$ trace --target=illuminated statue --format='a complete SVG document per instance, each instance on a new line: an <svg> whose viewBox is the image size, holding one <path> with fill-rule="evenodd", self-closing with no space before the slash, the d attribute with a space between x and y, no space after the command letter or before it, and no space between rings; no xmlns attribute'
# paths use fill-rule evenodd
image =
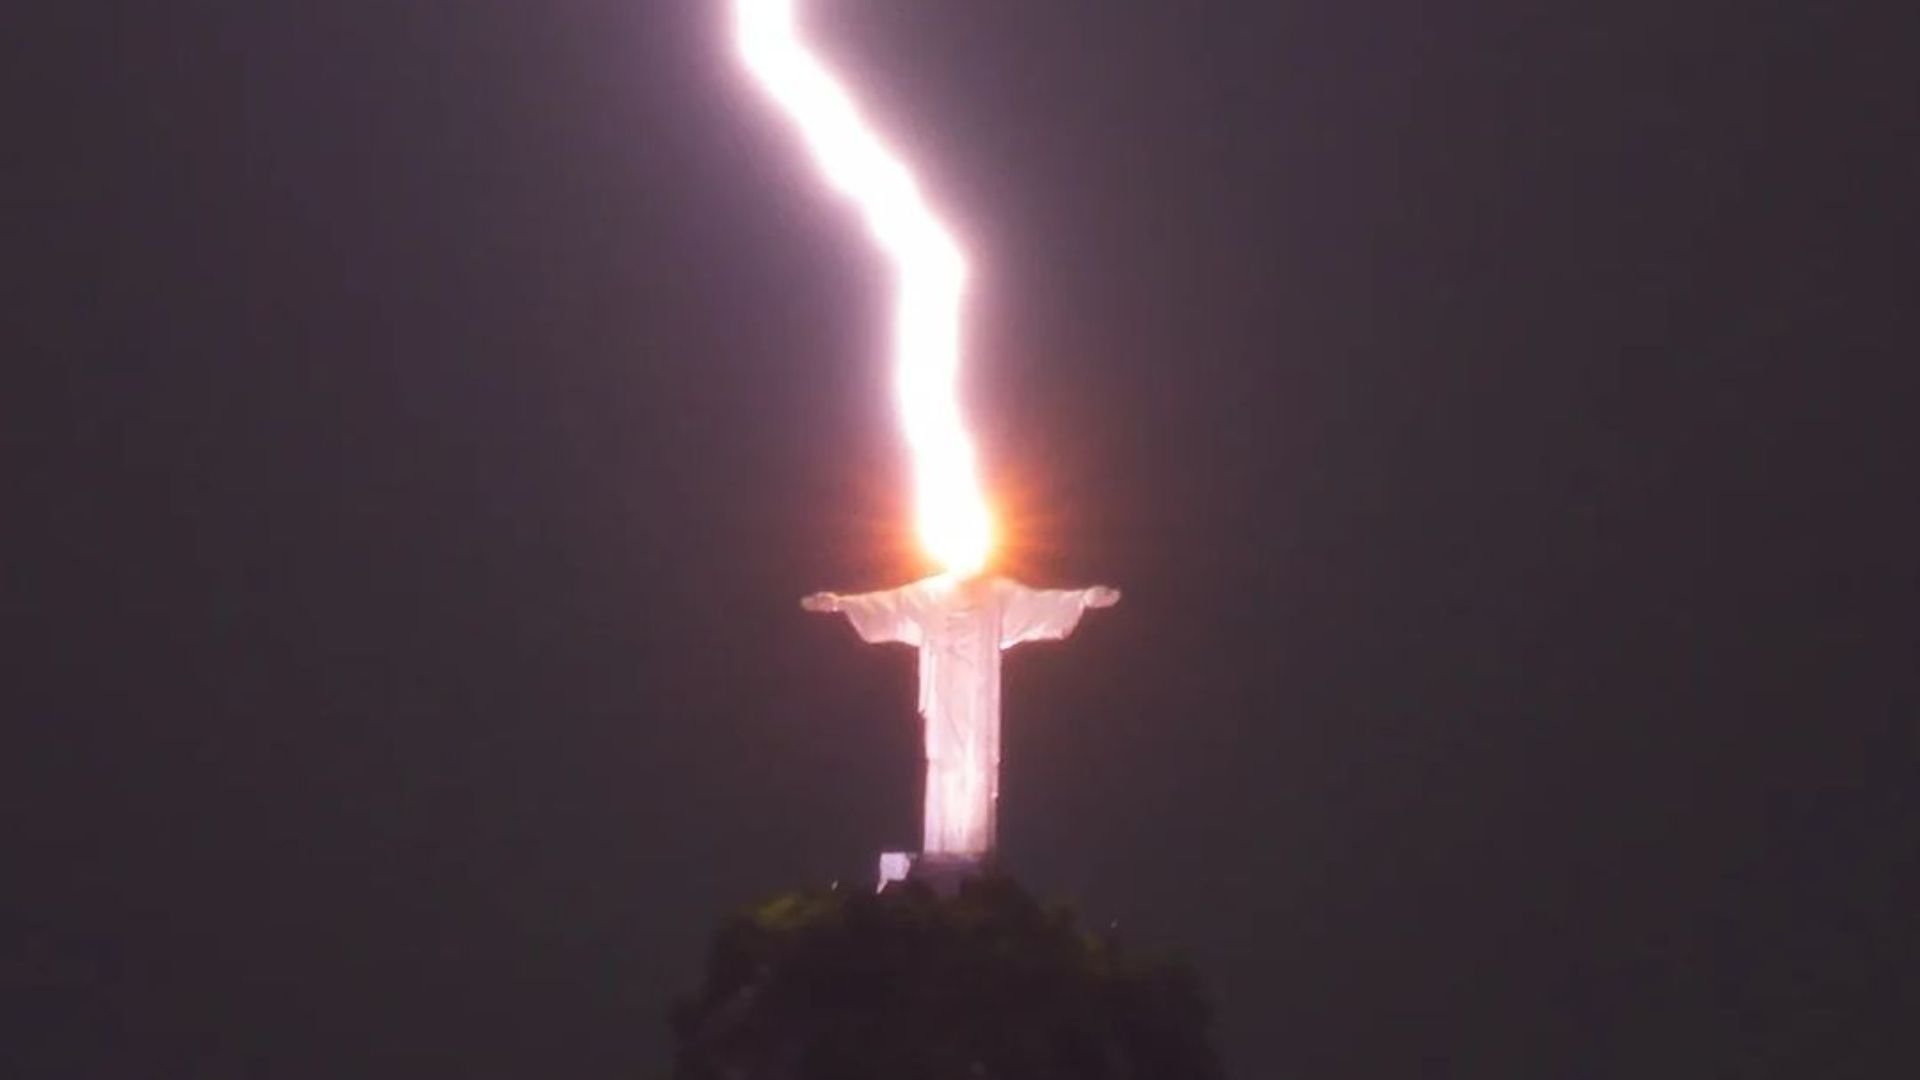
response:
<svg viewBox="0 0 1920 1080"><path fill-rule="evenodd" d="M967 259L958 239L928 204L906 163L867 122L845 85L803 39L797 24L796 0L733 0L734 27L740 58L795 128L829 186L856 205L870 238L894 268L893 377L902 431L911 454L916 530L927 553L946 573L891 590L848 596L820 592L801 601L809 611L844 612L866 641L910 644L920 649L920 710L924 721L927 771L923 857L963 865L992 852L1000 750L1000 650L1026 641L1065 638L1088 608L1110 606L1120 598L1115 589L1034 590L1007 579L982 575L993 547L993 521L959 400L961 304L968 275ZM882 884L904 874L905 852L882 855Z"/></svg>
<svg viewBox="0 0 1920 1080"><path fill-rule="evenodd" d="M993 851L1000 754L1000 651L1028 641L1063 639L1073 632L1086 609L1110 607L1120 599L1119 590L1102 586L1073 590L1033 589L1003 577L976 576L958 579L943 574L890 590L852 595L815 593L800 602L807 611L844 613L865 642L906 644L919 648L920 678L919 707L923 720L927 764L923 850L924 856L977 859Z"/></svg>

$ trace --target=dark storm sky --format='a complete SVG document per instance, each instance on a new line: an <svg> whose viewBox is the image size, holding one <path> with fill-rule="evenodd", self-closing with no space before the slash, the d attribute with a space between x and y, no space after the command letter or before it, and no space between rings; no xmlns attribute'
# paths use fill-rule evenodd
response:
<svg viewBox="0 0 1920 1080"><path fill-rule="evenodd" d="M1071 642L1010 657L1003 834L1010 863L1036 890L1195 961L1218 999L1219 1040L1236 1077L1856 1075L1897 1045L1878 1019L1912 1014L1916 740L1912 639L1890 624L1914 599L1913 472L1895 374L1911 360L1913 79L1894 34L1813 4L1790 16L1743 5L811 1L813 35L844 65L971 248L969 399L1022 578L1127 590ZM455 3L173 4L49 14L8 68L8 98L31 114L10 139L8 332L42 384L8 402L9 495L10 735L0 793L14 869L5 890L23 1033L2 1039L18 1076L644 1076L665 1066L665 1003L692 982L720 913L783 886L869 881L874 853L918 831L911 659L795 609L803 591L887 586L914 572L884 365L887 272L730 58L719 4L641 0Z"/></svg>

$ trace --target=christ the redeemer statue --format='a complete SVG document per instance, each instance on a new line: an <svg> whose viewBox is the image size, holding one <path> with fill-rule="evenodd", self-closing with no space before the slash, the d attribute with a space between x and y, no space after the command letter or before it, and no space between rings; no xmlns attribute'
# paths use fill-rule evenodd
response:
<svg viewBox="0 0 1920 1080"><path fill-rule="evenodd" d="M807 611L844 613L865 642L906 644L919 648L919 708L924 724L926 779L923 855L939 859L981 859L993 850L1000 755L1000 651L1027 641L1063 639L1073 632L1086 609L1109 607L1120 600L1119 590L1102 586L1073 590L1033 589L1004 577L976 576L958 579L943 574L890 590L850 595L815 593L800 602Z"/></svg>

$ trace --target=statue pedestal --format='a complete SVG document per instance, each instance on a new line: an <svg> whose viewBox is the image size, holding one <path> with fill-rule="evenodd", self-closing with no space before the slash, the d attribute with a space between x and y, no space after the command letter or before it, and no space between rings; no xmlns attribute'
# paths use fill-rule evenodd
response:
<svg viewBox="0 0 1920 1080"><path fill-rule="evenodd" d="M912 881L925 884L937 894L943 896L956 896L963 881L981 876L988 871L989 861L985 856L929 855L900 852L887 852L880 855L878 888L883 891L891 882Z"/></svg>

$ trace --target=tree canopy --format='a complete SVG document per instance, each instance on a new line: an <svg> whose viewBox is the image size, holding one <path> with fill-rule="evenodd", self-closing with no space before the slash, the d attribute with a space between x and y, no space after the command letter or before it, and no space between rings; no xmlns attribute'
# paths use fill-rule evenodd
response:
<svg viewBox="0 0 1920 1080"><path fill-rule="evenodd" d="M1206 1037L1210 1013L1195 976L1180 963L1126 950L1116 939L1079 930L1069 909L1042 906L1008 877L987 877L964 882L955 896L945 897L918 883L895 884L880 894L831 890L785 894L727 920L714 937L704 986L673 1009L677 1080L1107 1080L1211 1080L1221 1074Z"/></svg>

